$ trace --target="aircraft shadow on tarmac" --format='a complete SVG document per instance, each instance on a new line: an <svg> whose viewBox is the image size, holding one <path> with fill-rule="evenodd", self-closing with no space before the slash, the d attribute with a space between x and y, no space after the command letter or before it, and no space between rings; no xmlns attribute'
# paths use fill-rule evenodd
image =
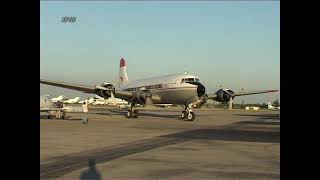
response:
<svg viewBox="0 0 320 180"><path fill-rule="evenodd" d="M269 143L280 143L280 132L276 131L251 131L235 129L197 129L195 130L187 131L173 134L165 135L161 137L172 138L181 138L190 140L201 139L215 140L230 141L254 142Z"/></svg>
<svg viewBox="0 0 320 180"><path fill-rule="evenodd" d="M180 117L177 115L160 115L151 113L147 113L139 111L139 116L146 116L155 117L168 118L172 119L174 118L178 119ZM126 114L126 112L122 111L108 110L111 112L115 114L125 116ZM100 113L101 112L97 113L94 114L104 115L106 115L113 116L109 114L111 113L102 113L104 112Z"/></svg>
<svg viewBox="0 0 320 180"><path fill-rule="evenodd" d="M114 147L104 147L82 152L62 156L47 160L47 161L55 163L43 163L40 167L40 178L56 178L72 171L85 167L89 159L96 159L98 163L106 162L133 154L139 153L170 145L177 144L192 140L210 140L233 141L250 142L273 143L280 143L280 130L272 131L267 127L257 130L245 130L246 126L234 123L230 125L218 128L210 129L209 128L192 130L170 134L139 141L124 144ZM81 174L82 180L91 175L97 179L101 178L93 167L96 162L89 162L89 169ZM235 129L241 127L245 129Z"/></svg>
<svg viewBox="0 0 320 180"><path fill-rule="evenodd" d="M239 121L241 122L236 122L236 124L251 125L280 125L280 122L278 121Z"/></svg>
<svg viewBox="0 0 320 180"><path fill-rule="evenodd" d="M182 112L180 112L177 114L160 114L152 113L141 111L139 111L139 116L144 117L155 117L164 118L173 119L177 119L181 120L180 117L180 113ZM126 116L126 112L122 111L120 111L110 110L110 112L120 115ZM202 115L204 114L198 115L196 113L196 116L215 116L211 114L209 115ZM103 114L105 113L95 113L98 114L105 115ZM107 115L107 113L105 114L106 115Z"/></svg>
<svg viewBox="0 0 320 180"><path fill-rule="evenodd" d="M235 114L233 115L240 116L245 116L256 117L260 119L267 119L280 120L279 114Z"/></svg>
<svg viewBox="0 0 320 180"><path fill-rule="evenodd" d="M65 121L82 121L82 118L81 117L77 117L69 116L65 117L65 119L57 119L53 116L52 115L50 119L48 119L48 116L46 115L42 115L41 114L40 119L50 120L57 120L62 121L60 120Z"/></svg>

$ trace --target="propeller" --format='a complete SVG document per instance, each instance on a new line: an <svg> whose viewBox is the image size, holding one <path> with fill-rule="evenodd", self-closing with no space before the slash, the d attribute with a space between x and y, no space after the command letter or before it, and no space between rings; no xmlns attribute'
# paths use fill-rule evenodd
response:
<svg viewBox="0 0 320 180"><path fill-rule="evenodd" d="M231 110L232 109L233 101L233 100L235 96L233 95L235 95L234 92L226 88L222 89L229 95L229 109Z"/></svg>

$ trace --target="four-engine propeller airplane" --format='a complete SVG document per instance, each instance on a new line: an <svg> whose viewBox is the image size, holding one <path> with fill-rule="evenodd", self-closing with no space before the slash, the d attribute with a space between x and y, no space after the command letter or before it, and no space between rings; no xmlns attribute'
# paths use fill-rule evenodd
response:
<svg viewBox="0 0 320 180"><path fill-rule="evenodd" d="M229 102L231 106L234 97L248 95L266 93L275 92L279 90L268 90L256 91L240 92L236 93L229 89L222 88L213 93L207 93L204 85L200 83L198 77L187 74L174 74L157 77L148 78L134 81L129 81L126 71L126 64L123 58L120 60L119 85L117 90L114 85L108 82L106 82L100 85L92 86L81 85L55 81L40 79L40 83L64 88L95 94L102 97L107 98L111 97L111 93L113 93L115 97L126 100L130 103L126 117L131 118L138 118L138 112L135 108L135 104L171 104L184 105L185 107L181 114L181 118L191 121L195 119L195 114L192 110L192 108L199 108L208 100L214 100L220 102Z"/></svg>

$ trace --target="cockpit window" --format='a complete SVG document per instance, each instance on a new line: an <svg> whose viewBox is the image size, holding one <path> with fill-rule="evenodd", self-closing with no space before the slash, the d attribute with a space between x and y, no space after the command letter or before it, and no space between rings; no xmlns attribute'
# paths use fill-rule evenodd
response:
<svg viewBox="0 0 320 180"><path fill-rule="evenodd" d="M194 80L194 78L188 78L187 81L189 82L193 82Z"/></svg>
<svg viewBox="0 0 320 180"><path fill-rule="evenodd" d="M190 82L199 82L199 79L197 78L185 78L183 79L182 79L181 83Z"/></svg>

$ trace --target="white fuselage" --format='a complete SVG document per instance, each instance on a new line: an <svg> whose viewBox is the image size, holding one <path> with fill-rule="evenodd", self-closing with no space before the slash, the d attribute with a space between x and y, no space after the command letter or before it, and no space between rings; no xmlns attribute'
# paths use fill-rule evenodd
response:
<svg viewBox="0 0 320 180"><path fill-rule="evenodd" d="M196 76L185 74L172 74L158 77L154 77L135 81L129 82L119 88L122 90L134 91L132 92L137 91L142 88L144 88L152 93L152 97L159 97L151 100L156 104L183 104L187 103L188 104L195 101L198 98L197 89L198 86L193 84L185 83L185 81L192 82L199 82L199 80Z"/></svg>

